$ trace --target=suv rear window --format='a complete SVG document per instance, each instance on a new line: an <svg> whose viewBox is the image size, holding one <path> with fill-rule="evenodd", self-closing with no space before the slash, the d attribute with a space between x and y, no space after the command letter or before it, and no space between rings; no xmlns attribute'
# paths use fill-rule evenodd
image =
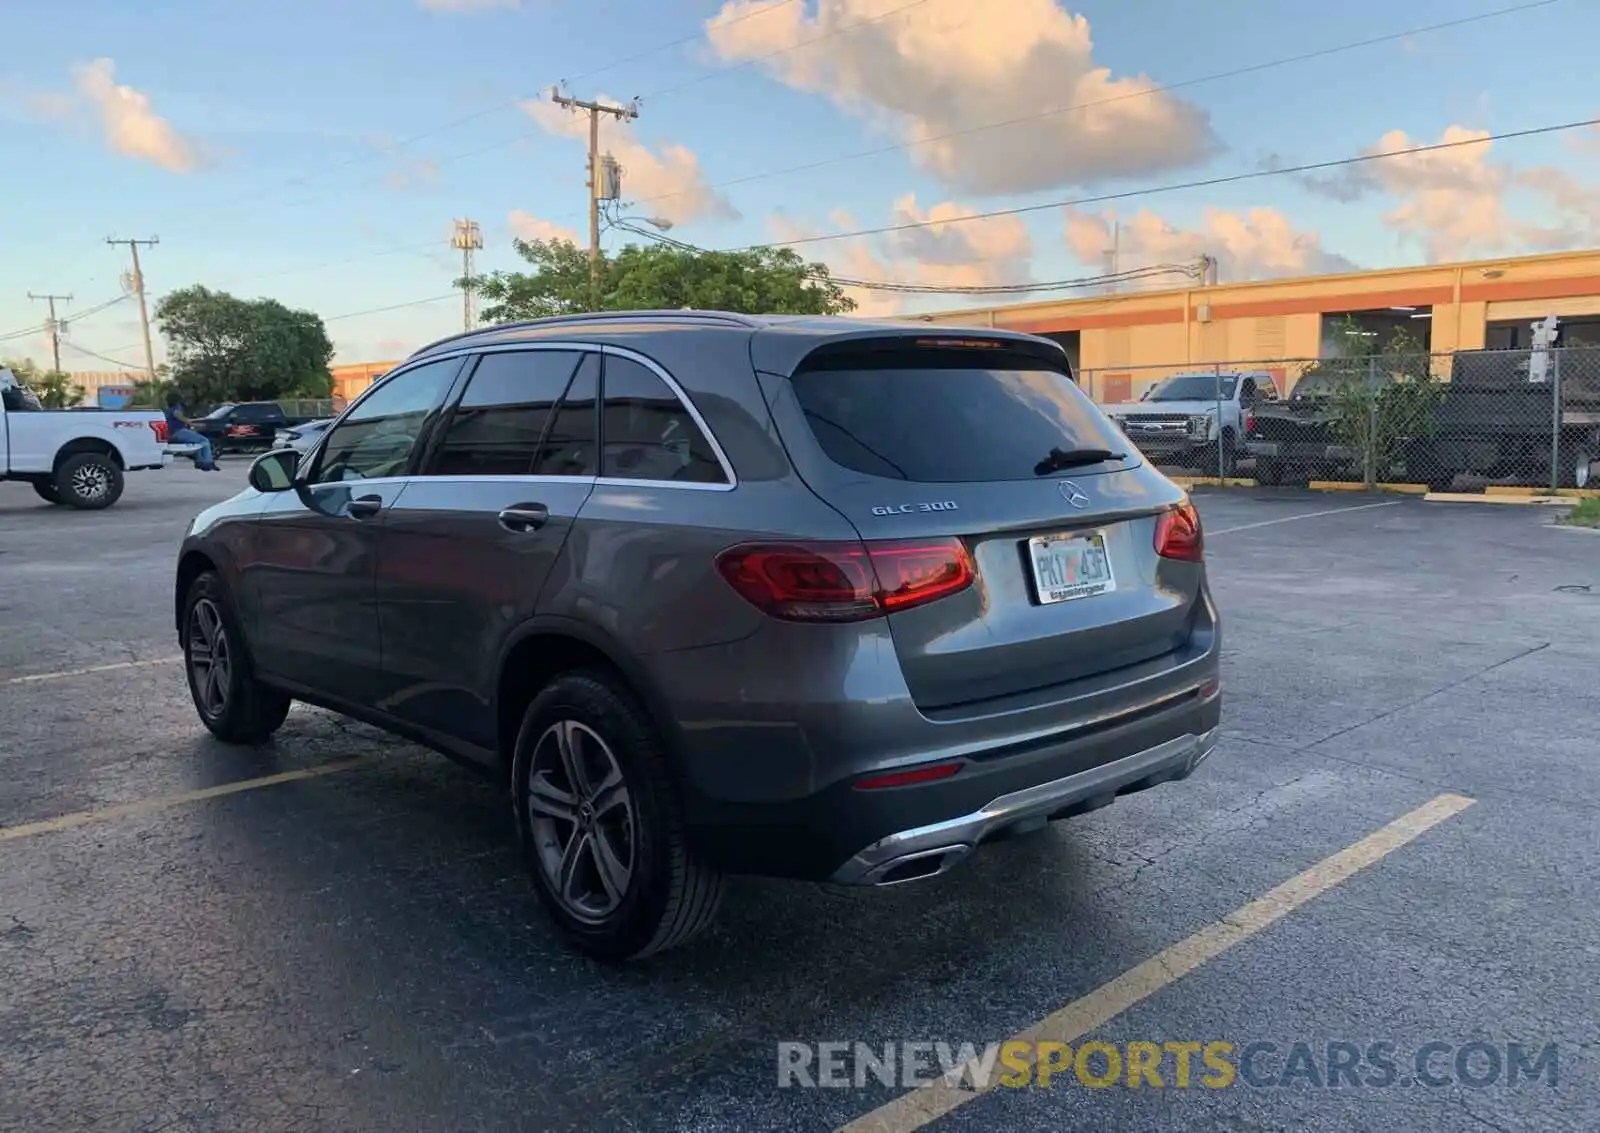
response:
<svg viewBox="0 0 1600 1133"><path fill-rule="evenodd" d="M1035 479L1037 467L1057 450L1103 449L1120 454L1127 447L1067 374L1028 357L973 358L968 351L897 353L888 356L829 359L826 366L802 369L790 379L801 407L822 450L833 462L857 472L914 482L939 483Z"/></svg>

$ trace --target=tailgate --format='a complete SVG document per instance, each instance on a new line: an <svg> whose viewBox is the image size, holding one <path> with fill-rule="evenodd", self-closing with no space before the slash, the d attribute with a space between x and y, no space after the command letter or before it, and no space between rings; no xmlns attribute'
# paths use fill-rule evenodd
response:
<svg viewBox="0 0 1600 1133"><path fill-rule="evenodd" d="M791 379L763 378L779 430L799 472L815 493L843 514L869 544L958 538L973 562L977 583L964 591L888 616L897 655L911 695L924 709L951 708L1067 684L1173 653L1187 642L1204 575L1200 564L1161 559L1153 549L1157 516L1183 499L1181 492L1134 454L1056 471L1049 457L1090 449L1127 450L1127 444L1064 373L1021 362L913 355L905 357L861 359L798 373Z"/></svg>

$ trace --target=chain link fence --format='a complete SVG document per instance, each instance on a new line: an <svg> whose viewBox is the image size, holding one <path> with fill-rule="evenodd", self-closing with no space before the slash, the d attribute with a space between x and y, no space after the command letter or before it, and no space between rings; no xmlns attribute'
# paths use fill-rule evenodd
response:
<svg viewBox="0 0 1600 1133"><path fill-rule="evenodd" d="M1332 481L1374 486L1390 483L1423 484L1435 491L1480 489L1493 483L1541 488L1600 487L1600 347L1575 346L1548 350L1462 351L1451 354L1408 353L1139 367L1080 372L1079 380L1151 462L1169 470L1283 486Z"/></svg>

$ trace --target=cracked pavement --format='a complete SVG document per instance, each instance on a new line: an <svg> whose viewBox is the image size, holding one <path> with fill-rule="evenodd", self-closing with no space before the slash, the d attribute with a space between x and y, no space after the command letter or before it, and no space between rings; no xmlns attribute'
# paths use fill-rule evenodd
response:
<svg viewBox="0 0 1600 1133"><path fill-rule="evenodd" d="M1347 502L1294 492L1199 494L1215 590L1225 615L1225 741L1196 777L983 852L944 879L882 893L738 880L716 928L689 947L624 971L602 968L567 951L544 921L511 844L509 812L497 790L435 755L317 710L297 707L273 746L245 752L215 744L195 719L176 664L170 593L174 548L190 514L242 485L243 461L210 478L184 468L131 476L124 501L103 514L42 506L26 485L0 484L0 829L365 756L353 769L0 842L0 1128L36 1131L830 1130L893 1098L886 1088L777 1090L778 1041L995 1041L1009 1037L1445 790L1473 796L1478 804L1121 1014L1094 1034L1109 1041L1392 1042L1403 1053L1429 1041L1559 1043L1559 1084L1370 1088L1084 1089L996 1090L937 1120L929 1129L1560 1130L1600 1127L1595 974L1600 968L1600 784L1594 770L1600 660L1600 560L1590 542L1547 530L1549 509L1431 505L1417 502L1253 527ZM132 661L125 668L18 683L15 678Z"/></svg>

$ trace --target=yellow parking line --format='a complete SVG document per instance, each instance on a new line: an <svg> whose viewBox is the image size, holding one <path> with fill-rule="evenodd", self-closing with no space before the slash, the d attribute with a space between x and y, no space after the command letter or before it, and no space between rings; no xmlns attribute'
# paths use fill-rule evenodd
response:
<svg viewBox="0 0 1600 1133"><path fill-rule="evenodd" d="M0 842L15 840L73 829L95 823L172 808L181 805L338 773L374 762L375 756L360 756L306 768L250 779L72 813L45 820L8 827L0 827Z"/></svg>
<svg viewBox="0 0 1600 1133"><path fill-rule="evenodd" d="M56 680L78 676L156 665L176 663L182 660L181 655L141 660L112 663L71 670L56 671L24 675L0 680L0 685L12 685Z"/></svg>
<svg viewBox="0 0 1600 1133"><path fill-rule="evenodd" d="M1440 795L1129 970L1012 1038L1030 1044L1050 1041L1072 1043L1250 937L1472 805L1472 798L1449 793ZM909 1133L974 1100L998 1084L998 1076L988 1079L956 1070L844 1125L838 1133Z"/></svg>

